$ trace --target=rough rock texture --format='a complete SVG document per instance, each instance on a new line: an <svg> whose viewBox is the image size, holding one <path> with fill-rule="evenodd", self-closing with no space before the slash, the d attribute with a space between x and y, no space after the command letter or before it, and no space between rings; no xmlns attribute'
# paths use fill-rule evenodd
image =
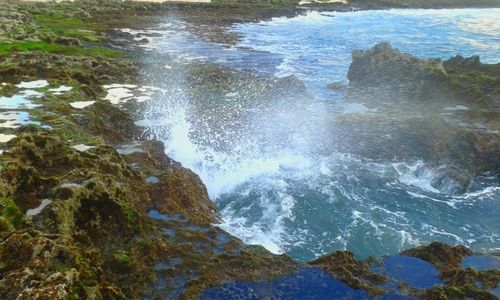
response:
<svg viewBox="0 0 500 300"><path fill-rule="evenodd" d="M374 295L383 293L383 289L377 286L385 281L386 277L370 270L369 266L371 262L370 260L362 261L356 260L351 252L345 251L338 251L331 254L323 256L308 263L311 265L320 267L320 268L338 278L352 287L367 290L370 294Z"/></svg>
<svg viewBox="0 0 500 300"><path fill-rule="evenodd" d="M14 53L4 58L2 64L5 66L0 69L0 76L8 80L17 76L22 76L41 77L49 79L53 79L64 80L68 82L74 82L85 86L83 88L95 95L99 92L102 92L101 84L105 83L124 82L131 82L138 73L137 67L128 61L118 60L111 61L102 57L89 57L60 55L33 51L22 53Z"/></svg>
<svg viewBox="0 0 500 300"><path fill-rule="evenodd" d="M71 295L87 295L86 290L91 287L99 297L118 297L124 293L116 285L121 278L131 276L118 271L112 259L114 252L137 247L140 235L145 233L145 219L140 217L140 208L148 204L136 202L146 200L141 191L139 173L126 166L113 148L103 145L86 152L78 152L65 144L56 136L41 132L20 134L16 139L10 142L10 151L2 156L2 177L13 189L4 196L11 198L20 211L24 212L41 204L42 199L51 199L51 203L38 214L31 217L24 216L22 223L18 223L13 232L7 234L0 247L1 260L3 264L1 268L0 292L3 299L11 299L16 295L23 294L22 299L37 299L46 295L54 294L56 298L65 298ZM135 284L139 285L152 276L145 272L143 278L135 277ZM134 261L139 268L148 259L145 255Z"/></svg>
<svg viewBox="0 0 500 300"><path fill-rule="evenodd" d="M458 56L443 62L438 59L419 59L407 54L402 53L384 43L365 51L353 51L353 59L348 75L350 82L344 97L345 102L363 103L370 111L365 113L337 115L333 129L337 139L335 147L342 151L353 153L358 153L364 157L387 160L402 160L421 159L435 168L443 164L451 166L450 170L436 170L444 177L460 183L451 193L462 193L467 189L471 174L475 175L485 172L497 172L499 168L500 142L496 135L500 127L499 119L500 64L481 64L478 57L465 58ZM462 175L452 170L465 170ZM440 182L434 182L438 186L443 186Z"/></svg>
<svg viewBox="0 0 500 300"><path fill-rule="evenodd" d="M427 261L435 266L441 272L440 277L443 281L445 285L435 287L427 291L421 295L421 299L466 299L469 297L476 299L498 299L487 290L497 287L500 283L500 270L496 270L478 271L470 268L464 269L461 268L461 262L467 256L472 255L471 251L463 246L451 246L441 243L434 242L430 244L411 249L406 250L401 253L403 255L413 256Z"/></svg>
<svg viewBox="0 0 500 300"><path fill-rule="evenodd" d="M500 98L499 90L500 78L500 64L482 64L478 56L473 56L469 58L458 56L453 57L444 62L440 59L420 59L410 55L402 53L397 49L393 48L388 43L381 43L367 50L355 50L352 54L352 61L348 73L348 77L351 85L357 88L375 87L382 89L398 90L411 95L411 99L428 102L441 101L449 97L454 98L460 98L468 102L484 102L489 105L497 105Z"/></svg>
<svg viewBox="0 0 500 300"><path fill-rule="evenodd" d="M366 51L360 50L353 51L352 56L352 62L349 68L348 77L351 83L376 86L385 85L398 85L403 84L408 86L413 85L421 85L427 82L436 82L446 77L447 73L442 63L439 59L419 59L412 56L400 53L399 50L392 48L388 43L381 43Z"/></svg>

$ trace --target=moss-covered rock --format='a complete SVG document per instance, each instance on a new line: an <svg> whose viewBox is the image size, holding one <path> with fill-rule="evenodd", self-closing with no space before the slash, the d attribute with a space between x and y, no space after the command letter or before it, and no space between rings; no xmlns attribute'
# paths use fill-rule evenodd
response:
<svg viewBox="0 0 500 300"><path fill-rule="evenodd" d="M370 268L371 260L360 261L354 258L354 256L351 252L345 251L338 251L321 257L308 263L311 265L320 267L320 268L338 278L352 287L367 290L371 295L383 294L384 290L378 286L386 280L385 276L374 272Z"/></svg>

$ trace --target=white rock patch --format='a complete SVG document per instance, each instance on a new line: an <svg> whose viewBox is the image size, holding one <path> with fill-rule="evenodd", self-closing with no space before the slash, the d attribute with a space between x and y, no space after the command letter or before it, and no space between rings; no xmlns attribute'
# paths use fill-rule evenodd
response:
<svg viewBox="0 0 500 300"><path fill-rule="evenodd" d="M17 135L5 134L1 134L0 132L0 143L5 143L15 138L16 136Z"/></svg>
<svg viewBox="0 0 500 300"><path fill-rule="evenodd" d="M461 105L457 105L452 107L447 107L443 108L443 110L450 111L467 111L469 108L467 106Z"/></svg>
<svg viewBox="0 0 500 300"><path fill-rule="evenodd" d="M82 144L79 144L71 147L74 148L76 150L80 152L83 152L88 150L92 148L94 148L94 146L90 146Z"/></svg>
<svg viewBox="0 0 500 300"><path fill-rule="evenodd" d="M104 100L108 100L113 104L118 105L127 102L131 100L141 103L150 100L153 94L159 92L165 93L166 91L158 87L150 86L144 86L138 87L137 85L127 84L111 84L102 86L107 90L107 94Z"/></svg>
<svg viewBox="0 0 500 300"><path fill-rule="evenodd" d="M27 218L28 217L32 217L39 214L46 206L52 202L52 200L48 199L43 199L41 203L38 207L32 209L28 209L26 213Z"/></svg>
<svg viewBox="0 0 500 300"><path fill-rule="evenodd" d="M72 188L79 189L83 188L83 185L75 183L65 183L59 186L62 188Z"/></svg>
<svg viewBox="0 0 500 300"><path fill-rule="evenodd" d="M42 88L47 86L50 84L45 80L35 80L37 81L23 82L22 82L16 85L16 87L21 88L29 89Z"/></svg>
<svg viewBox="0 0 500 300"><path fill-rule="evenodd" d="M95 101L79 101L75 102L71 102L70 105L72 107L78 109L82 109L95 103Z"/></svg>
<svg viewBox="0 0 500 300"><path fill-rule="evenodd" d="M122 87L116 87L118 88L114 88L108 89L108 93L106 97L103 99L108 100L113 104L118 104L122 102L127 102L123 100L128 100L134 96L130 89Z"/></svg>
<svg viewBox="0 0 500 300"><path fill-rule="evenodd" d="M116 84L117 83L113 84L105 85L103 86L105 89L122 88L133 89L137 88L137 85L129 84Z"/></svg>
<svg viewBox="0 0 500 300"><path fill-rule="evenodd" d="M301 0L299 3L299 5L305 5L315 3L321 3L319 4L330 3L346 4L349 2L345 0L310 0Z"/></svg>
<svg viewBox="0 0 500 300"><path fill-rule="evenodd" d="M49 89L49 92L53 93L55 95L60 95L66 92L68 92L72 90L73 88L69 86L64 86L64 85L57 88L53 88Z"/></svg>

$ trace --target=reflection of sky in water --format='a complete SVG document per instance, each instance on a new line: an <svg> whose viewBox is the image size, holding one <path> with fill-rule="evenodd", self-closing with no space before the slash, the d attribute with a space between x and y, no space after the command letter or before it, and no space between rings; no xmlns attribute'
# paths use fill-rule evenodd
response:
<svg viewBox="0 0 500 300"><path fill-rule="evenodd" d="M327 273L315 268L305 268L291 275L282 277L270 282L234 282L226 283L216 287L205 290L199 299L300 299L371 299L365 291L352 288Z"/></svg>
<svg viewBox="0 0 500 300"><path fill-rule="evenodd" d="M10 97L0 97L0 109L14 109L25 108L29 109L34 108L41 106L42 105L32 103L29 99L36 98L40 98L43 94L39 92L31 90L24 90Z"/></svg>
<svg viewBox="0 0 500 300"><path fill-rule="evenodd" d="M418 258L406 256L393 256L384 259L382 267L372 268L376 271L388 275L391 281L404 283L409 286L415 288L424 288L426 289L431 288L436 285L442 284L442 281L438 278L439 272L436 268L429 263Z"/></svg>
<svg viewBox="0 0 500 300"><path fill-rule="evenodd" d="M493 256L488 256L472 255L474 256L469 256L464 259L462 263L462 267L465 268L473 268L477 270L485 270L500 269L500 258Z"/></svg>
<svg viewBox="0 0 500 300"><path fill-rule="evenodd" d="M30 120L30 116L28 112L20 111L9 111L7 112L0 112L0 128L16 128L22 125L31 124L35 124L39 126L40 122L32 121Z"/></svg>
<svg viewBox="0 0 500 300"><path fill-rule="evenodd" d="M32 124L36 125L40 125L40 122L32 121L30 119L30 114L25 111L15 111L21 109L32 109L41 106L40 104L34 104L30 99L39 98L44 94L33 90L22 90L15 95L8 97L0 96L0 128L8 128L13 129L18 127L22 125ZM30 83L22 83L17 86L23 88ZM39 83L38 81L33 83Z"/></svg>

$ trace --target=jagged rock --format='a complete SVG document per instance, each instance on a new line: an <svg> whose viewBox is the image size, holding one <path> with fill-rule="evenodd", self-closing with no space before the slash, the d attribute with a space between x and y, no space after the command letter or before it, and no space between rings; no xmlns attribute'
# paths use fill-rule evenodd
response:
<svg viewBox="0 0 500 300"><path fill-rule="evenodd" d="M352 62L349 68L348 74L348 78L352 84L392 86L404 84L409 87L417 85L421 85L425 82L439 81L447 77L447 73L441 60L437 59L419 59L410 55L404 54L398 50L393 48L388 43L381 43L366 51L358 50L352 52Z"/></svg>
<svg viewBox="0 0 500 300"><path fill-rule="evenodd" d="M362 261L356 260L351 252L347 251L338 251L321 257L308 263L311 265L320 267L320 268L338 278L352 287L367 290L370 294L375 295L383 293L382 289L375 285L384 282L386 278L382 275L372 271L369 266L371 261Z"/></svg>
<svg viewBox="0 0 500 300"><path fill-rule="evenodd" d="M75 122L90 134L102 136L106 142L114 144L120 143L128 140L139 139L142 133L142 131L135 124L131 116L118 108L107 101L97 101L82 114L75 117Z"/></svg>
<svg viewBox="0 0 500 300"><path fill-rule="evenodd" d="M365 51L355 50L352 54L352 62L349 68L348 75L351 87L358 89L365 89L371 87L379 88L381 94L400 93L393 97L385 97L393 100L404 99L416 100L433 102L438 101L443 102L449 99L457 99L467 102L483 102L489 105L500 100L500 93L496 87L500 84L500 64L482 64L478 56L472 56L466 59L458 55L443 62L439 59L420 59L410 55L402 53L397 49L393 48L388 43L381 43Z"/></svg>
<svg viewBox="0 0 500 300"><path fill-rule="evenodd" d="M81 84L91 85L93 89L101 89L102 81L97 78L104 76L103 78L111 78L111 82L130 82L138 73L138 68L131 62L123 60L115 60L98 56L91 57L85 56L73 56L57 54L52 54L39 51L30 51L26 52L13 53L4 58L3 63L0 67L0 76L8 79L22 74L37 77L41 77L49 79L73 80Z"/></svg>

